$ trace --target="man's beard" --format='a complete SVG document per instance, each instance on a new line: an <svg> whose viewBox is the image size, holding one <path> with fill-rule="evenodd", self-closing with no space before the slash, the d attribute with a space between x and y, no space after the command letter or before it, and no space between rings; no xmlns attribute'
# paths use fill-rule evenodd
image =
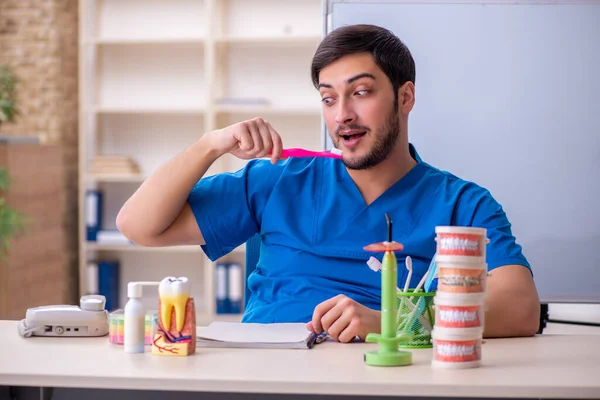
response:
<svg viewBox="0 0 600 400"><path fill-rule="evenodd" d="M350 169L357 170L362 170L374 167L386 159L392 151L398 139L400 131L400 127L398 114L396 106L381 129L374 136L375 139L372 150L367 154L360 158L351 160L343 159L344 165ZM338 141L340 140L337 134Z"/></svg>

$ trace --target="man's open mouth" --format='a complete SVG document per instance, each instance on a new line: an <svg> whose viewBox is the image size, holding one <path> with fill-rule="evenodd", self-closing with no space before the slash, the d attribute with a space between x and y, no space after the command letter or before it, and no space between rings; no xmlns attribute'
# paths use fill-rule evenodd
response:
<svg viewBox="0 0 600 400"><path fill-rule="evenodd" d="M345 135L339 135L345 140L358 139L366 134L366 131L362 131L364 132L351 133L353 134Z"/></svg>

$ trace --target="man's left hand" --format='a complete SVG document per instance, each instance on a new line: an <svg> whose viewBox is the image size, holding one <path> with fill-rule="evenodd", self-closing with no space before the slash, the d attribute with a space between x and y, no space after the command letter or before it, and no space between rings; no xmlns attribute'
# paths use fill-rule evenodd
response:
<svg viewBox="0 0 600 400"><path fill-rule="evenodd" d="M368 308L362 305L350 298L344 295L339 295L321 303L315 308L312 319L307 325L307 329L319 334L325 331L333 339L345 343L351 342L356 336L364 341L368 333L379 333L381 326L381 315L379 311Z"/></svg>

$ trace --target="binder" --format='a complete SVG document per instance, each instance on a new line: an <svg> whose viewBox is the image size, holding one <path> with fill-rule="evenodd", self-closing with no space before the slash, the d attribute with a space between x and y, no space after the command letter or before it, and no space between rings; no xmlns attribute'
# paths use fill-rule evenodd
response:
<svg viewBox="0 0 600 400"><path fill-rule="evenodd" d="M119 277L120 273L119 262L112 260L100 260L98 263L98 293L106 297L106 304L105 306L106 310L110 312L120 308L119 303L119 283L120 279Z"/></svg>
<svg viewBox="0 0 600 400"><path fill-rule="evenodd" d="M226 314L228 311L227 280L227 274L228 264L222 263L216 263L215 286L216 308L216 314Z"/></svg>
<svg viewBox="0 0 600 400"><path fill-rule="evenodd" d="M242 268L241 264L237 263L230 263L228 267L227 281L229 305L228 313L233 314L238 314L242 312L243 294L243 275Z"/></svg>
<svg viewBox="0 0 600 400"><path fill-rule="evenodd" d="M99 277L98 272L98 264L94 261L89 261L87 264L87 280L86 291L88 295L92 295L99 294L99 285L98 281Z"/></svg>
<svg viewBox="0 0 600 400"><path fill-rule="evenodd" d="M85 212L87 235L87 241L97 241L97 235L101 228L102 214L102 205L103 199L102 192L90 189L86 191L86 207Z"/></svg>

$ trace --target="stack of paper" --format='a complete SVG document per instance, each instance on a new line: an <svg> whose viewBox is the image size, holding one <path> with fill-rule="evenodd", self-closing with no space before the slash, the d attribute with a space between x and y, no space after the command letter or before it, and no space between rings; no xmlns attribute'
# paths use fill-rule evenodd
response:
<svg viewBox="0 0 600 400"><path fill-rule="evenodd" d="M274 323L270 324L248 323L224 322L212 322L207 328L198 328L197 339L197 346L206 347L262 348L293 349L310 349L315 342L317 335L313 332L307 330L305 323Z"/></svg>

